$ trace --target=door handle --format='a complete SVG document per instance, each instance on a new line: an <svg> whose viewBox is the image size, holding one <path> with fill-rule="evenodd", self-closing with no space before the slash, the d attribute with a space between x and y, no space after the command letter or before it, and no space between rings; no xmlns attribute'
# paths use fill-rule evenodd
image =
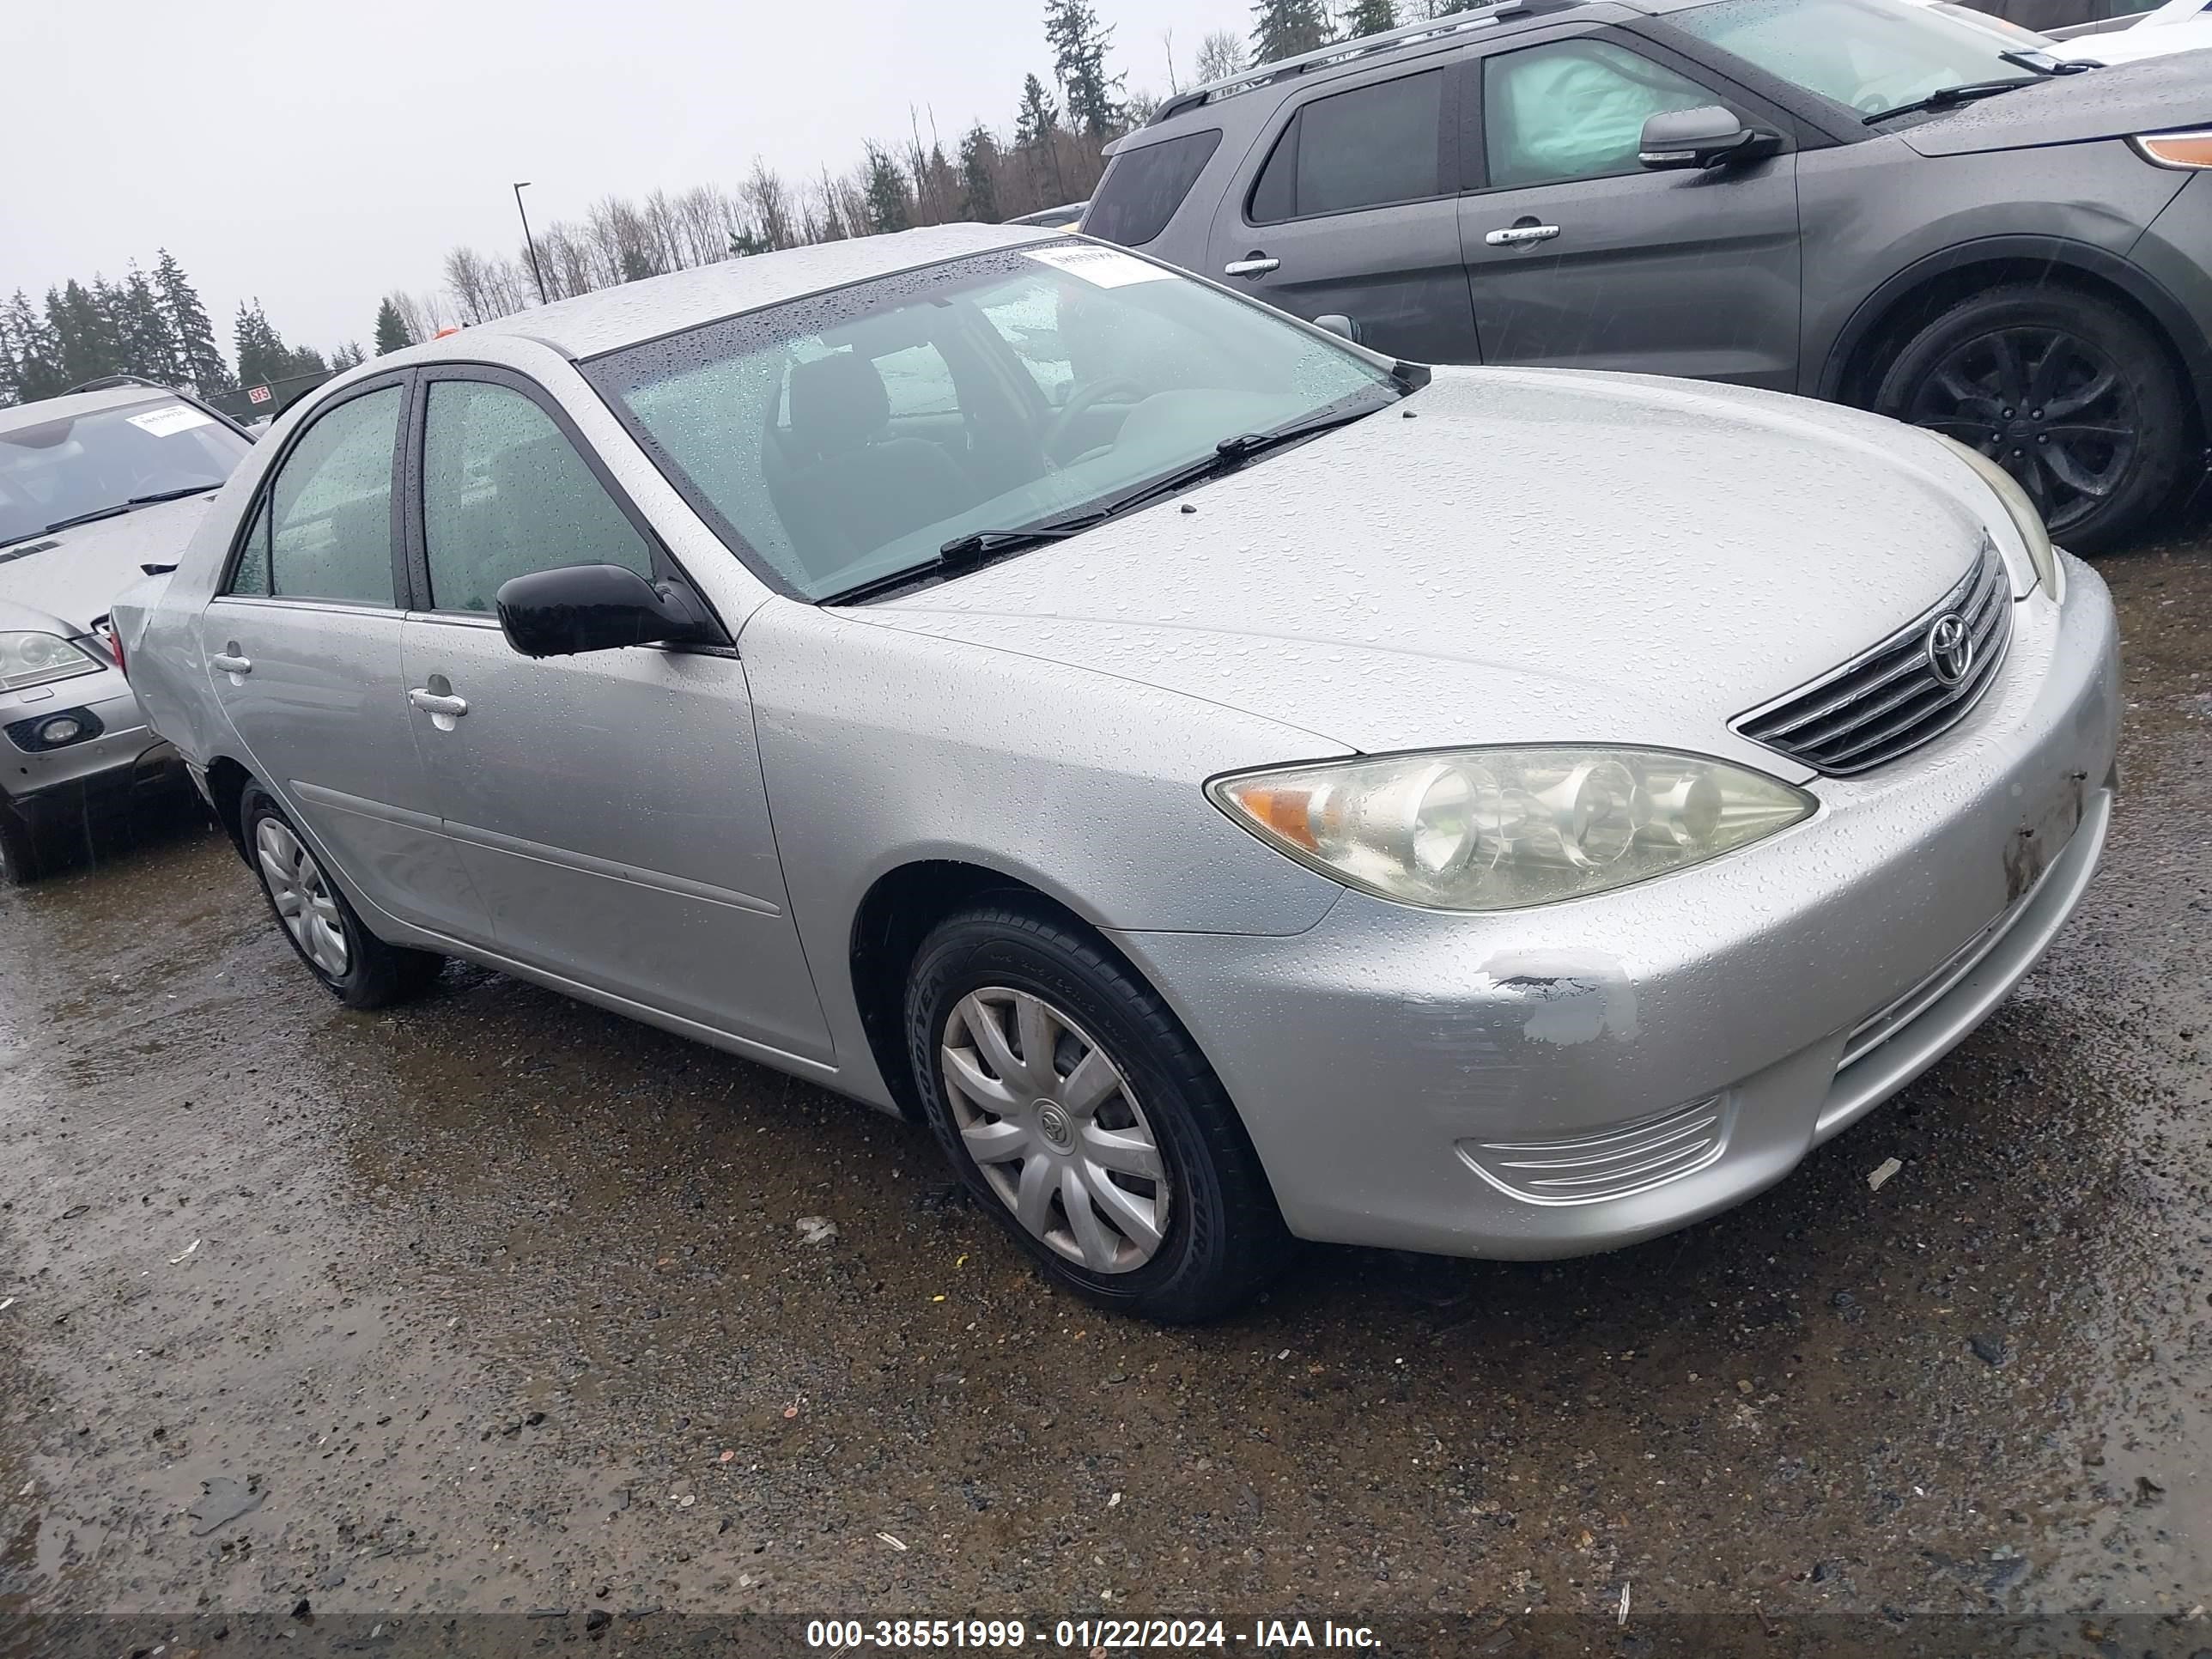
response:
<svg viewBox="0 0 2212 1659"><path fill-rule="evenodd" d="M439 694L427 688L414 688L408 691L409 701L416 708L434 716L455 718L465 715L468 711L468 702L459 696Z"/></svg>
<svg viewBox="0 0 2212 1659"><path fill-rule="evenodd" d="M241 655L234 654L238 647L234 644L228 653L214 653L210 659L211 665L218 671L235 676L243 676L252 672L253 665L251 659Z"/></svg>
<svg viewBox="0 0 2212 1659"><path fill-rule="evenodd" d="M1559 225L1532 222L1517 223L1510 228L1494 229L1486 234L1485 241L1492 246L1511 246L1534 244L1557 237L1561 233Z"/></svg>
<svg viewBox="0 0 2212 1659"><path fill-rule="evenodd" d="M1230 276L1255 277L1273 272L1279 268L1280 260L1255 252L1246 258L1228 262L1223 268L1223 274Z"/></svg>

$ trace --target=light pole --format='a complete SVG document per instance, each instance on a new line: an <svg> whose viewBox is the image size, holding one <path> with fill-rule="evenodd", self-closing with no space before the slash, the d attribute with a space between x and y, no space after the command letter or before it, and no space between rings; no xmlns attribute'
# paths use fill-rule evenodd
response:
<svg viewBox="0 0 2212 1659"><path fill-rule="evenodd" d="M540 296L541 304L548 303L549 300L540 264L522 200L521 191L531 181L520 181L514 184L513 188L537 287Z"/></svg>

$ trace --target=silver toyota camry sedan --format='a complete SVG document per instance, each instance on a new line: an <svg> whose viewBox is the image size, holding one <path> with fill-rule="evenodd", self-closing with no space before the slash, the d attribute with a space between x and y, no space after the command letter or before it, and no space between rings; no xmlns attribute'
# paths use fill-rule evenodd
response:
<svg viewBox="0 0 2212 1659"><path fill-rule="evenodd" d="M1401 363L1124 251L1045 230L959 226L748 258L558 303L362 366L284 416L227 485L180 566L116 606L134 689L198 776L308 970L350 1006L386 1003L466 957L927 1121L968 1187L1053 1279L1115 1308L1194 1320L1249 1297L1300 1238L1474 1255L1555 1257L1648 1239L1763 1189L1958 1043L2036 961L2086 889L2107 833L2119 704L2113 611L2098 577L2058 551L2002 469L1931 433L1787 397L1649 377Z"/></svg>

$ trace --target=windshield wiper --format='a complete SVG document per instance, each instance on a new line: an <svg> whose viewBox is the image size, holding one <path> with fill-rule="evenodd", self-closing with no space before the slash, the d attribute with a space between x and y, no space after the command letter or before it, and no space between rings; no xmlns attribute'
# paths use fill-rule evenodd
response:
<svg viewBox="0 0 2212 1659"><path fill-rule="evenodd" d="M131 507L167 501L217 489L222 487L222 481L214 481L130 497L125 503Z"/></svg>
<svg viewBox="0 0 2212 1659"><path fill-rule="evenodd" d="M1865 116L1863 124L1870 126L1904 114L1937 111L2039 83L2050 76L2047 71L2027 76L1966 83L1938 88L1925 97Z"/></svg>
<svg viewBox="0 0 2212 1659"><path fill-rule="evenodd" d="M1264 431L1233 434L1218 441L1212 451L1195 460L1080 513L1024 526L975 532L945 542L934 559L878 577L823 598L822 605L854 603L929 576L969 568L994 556L1073 537L1153 501L1236 468L1257 455L1365 417L1388 404L1368 403L1352 409L1332 410Z"/></svg>
<svg viewBox="0 0 2212 1659"><path fill-rule="evenodd" d="M45 528L46 532L52 532L124 514L130 510L128 506L118 503L98 508L51 522Z"/></svg>

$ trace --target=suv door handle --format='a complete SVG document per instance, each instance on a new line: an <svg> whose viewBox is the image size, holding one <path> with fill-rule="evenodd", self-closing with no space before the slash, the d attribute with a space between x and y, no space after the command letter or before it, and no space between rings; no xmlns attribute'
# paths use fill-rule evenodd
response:
<svg viewBox="0 0 2212 1659"><path fill-rule="evenodd" d="M1228 262L1223 268L1223 275L1233 276L1255 277L1273 272L1279 268L1280 260L1255 252L1246 258Z"/></svg>
<svg viewBox="0 0 2212 1659"><path fill-rule="evenodd" d="M436 716L455 718L465 715L468 711L468 704L465 699L458 696L439 694L427 688L413 688L407 692L409 701L416 708Z"/></svg>
<svg viewBox="0 0 2212 1659"><path fill-rule="evenodd" d="M1558 237L1561 228L1554 224L1538 223L1531 220L1519 222L1510 228L1491 230L1485 237L1486 243L1493 246L1510 246L1533 244Z"/></svg>
<svg viewBox="0 0 2212 1659"><path fill-rule="evenodd" d="M210 665L218 671L236 676L243 676L252 672L253 664L250 659L228 653L216 653L210 657ZM232 653L236 651L234 644L231 648Z"/></svg>

